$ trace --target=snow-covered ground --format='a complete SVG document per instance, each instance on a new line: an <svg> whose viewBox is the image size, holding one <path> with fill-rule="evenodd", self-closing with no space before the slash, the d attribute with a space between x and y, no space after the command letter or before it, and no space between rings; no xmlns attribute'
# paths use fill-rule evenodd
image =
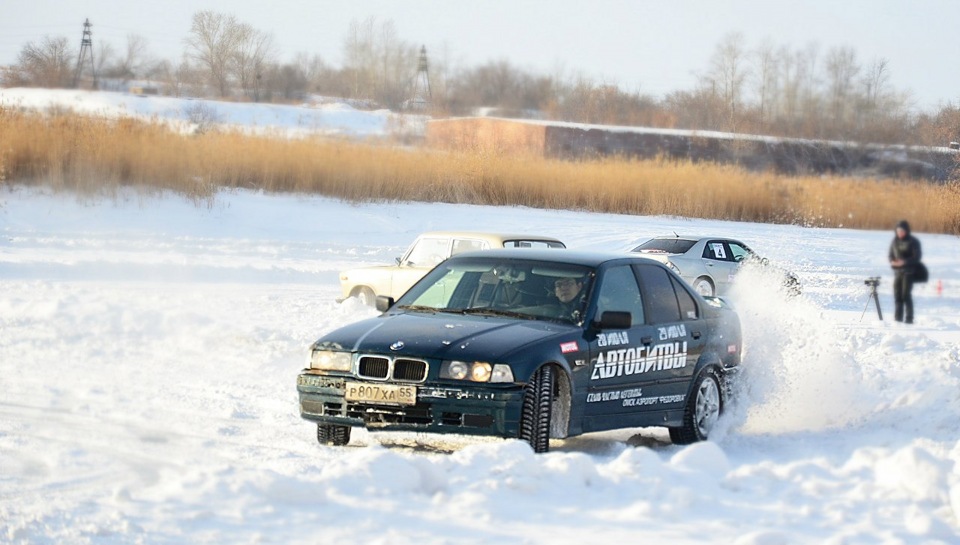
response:
<svg viewBox="0 0 960 545"><path fill-rule="evenodd" d="M639 543L769 545L960 544L960 241L957 237L919 233L932 281L915 289L917 323L912 327L878 320L863 279L878 275L885 318L892 314L891 275L884 258L893 231L877 232L441 204L351 204L315 197L228 192L201 206L177 197L121 193L119 197L93 198L9 186L0 193L0 543L376 543ZM662 428L635 429L555 441L547 455L535 455L518 440L356 431L350 447L318 446L311 423L299 419L295 381L311 341L333 328L375 314L352 299L337 305L337 272L346 267L391 262L420 231L438 228L533 232L558 236L571 246L618 251L663 233L715 233L737 237L802 278L804 296L786 301L766 277L744 278L731 297L743 320L747 372L741 402L728 411L712 441L685 447L672 446Z"/></svg>
<svg viewBox="0 0 960 545"><path fill-rule="evenodd" d="M166 123L185 131L204 130L216 126L255 133L291 137L313 135L341 136L362 138L413 135L422 133L426 119L422 116L399 114L386 110L365 111L355 109L344 102L319 104L287 105L256 103L243 103L200 99L157 96L141 96L120 92L98 92L78 90L23 88L0 89L0 107L45 111L50 110L69 110L82 115L94 115L109 118L129 117L149 121Z"/></svg>

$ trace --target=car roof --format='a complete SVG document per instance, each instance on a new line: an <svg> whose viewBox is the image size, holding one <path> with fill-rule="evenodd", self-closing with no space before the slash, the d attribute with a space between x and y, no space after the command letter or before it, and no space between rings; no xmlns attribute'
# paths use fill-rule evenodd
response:
<svg viewBox="0 0 960 545"><path fill-rule="evenodd" d="M449 260L457 260L467 258L487 258L496 259L507 258L521 260L532 260L595 267L608 262L621 260L631 262L656 263L658 262L637 254L626 254L621 253L563 249L539 249L517 248L515 249L495 249L484 251L476 251L466 252L453 256Z"/></svg>
<svg viewBox="0 0 960 545"><path fill-rule="evenodd" d="M520 240L543 241L556 242L563 243L560 240L554 237L540 235L508 233L500 233L476 231L429 231L419 234L418 238L430 237L457 238L470 238L501 242L507 240Z"/></svg>
<svg viewBox="0 0 960 545"><path fill-rule="evenodd" d="M665 235L661 236L657 236L646 240L681 240L697 242L704 240L723 240L727 241L740 242L740 240L736 238L725 236L691 236L669 235Z"/></svg>

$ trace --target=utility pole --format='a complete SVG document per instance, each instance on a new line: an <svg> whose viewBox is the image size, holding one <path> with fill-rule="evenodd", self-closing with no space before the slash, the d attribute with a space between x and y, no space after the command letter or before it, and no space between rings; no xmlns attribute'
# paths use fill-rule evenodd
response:
<svg viewBox="0 0 960 545"><path fill-rule="evenodd" d="M87 17L84 23L84 28L82 36L80 49L74 77L73 86L76 89L79 85L84 60L89 54L90 67L93 78L93 89L98 89L98 81L92 44L92 34L91 30L92 25Z"/></svg>
<svg viewBox="0 0 960 545"><path fill-rule="evenodd" d="M432 91L430 85L427 56L425 46L422 45L418 62L418 69L413 88L412 98L406 102L409 109L425 110L429 108L432 102Z"/></svg>

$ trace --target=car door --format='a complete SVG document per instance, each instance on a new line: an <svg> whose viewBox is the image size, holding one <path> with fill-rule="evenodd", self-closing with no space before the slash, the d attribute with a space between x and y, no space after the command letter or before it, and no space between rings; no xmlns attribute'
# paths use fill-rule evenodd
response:
<svg viewBox="0 0 960 545"><path fill-rule="evenodd" d="M706 341L705 323L702 319L698 301L687 284L663 268L652 264L635 264L634 268L639 279L643 296L645 317L654 339L652 345L646 352L647 367L653 366L646 379L657 381L655 386L645 388L658 399L654 407L659 410L682 407L687 390Z"/></svg>
<svg viewBox="0 0 960 545"><path fill-rule="evenodd" d="M702 256L705 268L713 278L716 285L716 294L724 293L728 290L731 283L737 272L739 264L735 261L727 240L715 239L706 242Z"/></svg>
<svg viewBox="0 0 960 545"><path fill-rule="evenodd" d="M644 303L635 272L629 264L607 267L600 276L595 298L595 321L599 320L606 311L630 313L632 325L625 329L602 329L595 332L595 337L589 338L591 374L588 384L584 416L595 421L590 427L597 430L616 426L616 420L622 415L645 409L643 397L651 395L646 386L660 374L646 369L647 353L655 343L657 332L646 320Z"/></svg>

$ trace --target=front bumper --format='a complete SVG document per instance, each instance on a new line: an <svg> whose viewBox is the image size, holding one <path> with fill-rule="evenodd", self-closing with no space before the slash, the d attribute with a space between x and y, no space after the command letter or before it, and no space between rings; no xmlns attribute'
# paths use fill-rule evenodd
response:
<svg viewBox="0 0 960 545"><path fill-rule="evenodd" d="M524 386L515 384L491 385L468 384L458 385L418 384L415 405L394 405L369 402L347 402L344 397L346 382L367 382L357 378L322 375L305 372L298 376L297 384L301 417L319 423L354 426L380 430L412 431L517 437L524 394Z"/></svg>

